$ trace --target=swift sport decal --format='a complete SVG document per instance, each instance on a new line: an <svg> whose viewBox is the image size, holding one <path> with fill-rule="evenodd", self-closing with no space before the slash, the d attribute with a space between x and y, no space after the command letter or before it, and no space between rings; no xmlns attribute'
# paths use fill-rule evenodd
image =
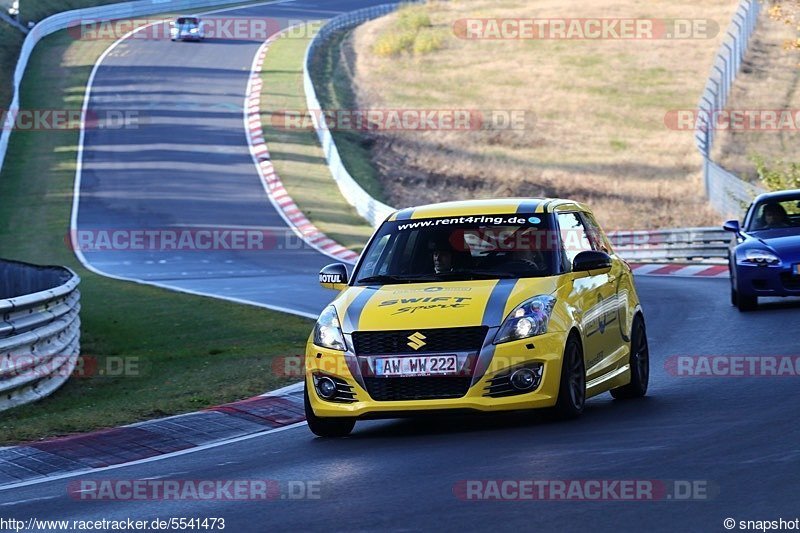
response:
<svg viewBox="0 0 800 533"><path fill-rule="evenodd" d="M397 309L391 314L395 315L407 313L414 313L421 310L436 310L457 309L469 306L471 298L467 297L445 296L436 296L432 297L409 297L385 300L380 303L378 307L397 306Z"/></svg>

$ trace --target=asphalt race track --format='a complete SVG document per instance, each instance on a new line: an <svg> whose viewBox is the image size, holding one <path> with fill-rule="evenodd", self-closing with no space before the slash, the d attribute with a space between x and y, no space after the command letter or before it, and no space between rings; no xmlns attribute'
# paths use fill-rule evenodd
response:
<svg viewBox="0 0 800 533"><path fill-rule="evenodd" d="M79 520L172 517L224 517L230 531L332 530L407 530L630 531L721 531L724 518L763 520L798 516L796 490L800 452L800 430L796 422L797 377L678 377L665 370L665 360L676 355L797 355L796 337L784 334L788 325L800 322L800 304L784 302L768 303L756 313L741 314L729 305L726 280L643 278L637 281L647 316L653 363L649 396L642 401L618 402L606 395L590 400L582 419L558 424L529 413L490 417L466 417L360 422L351 438L339 440L316 439L304 425L252 439L190 454L72 479L262 479L318 482L319 499L301 500L205 502L181 501L79 501L66 495L71 478L0 492L0 507L7 516ZM690 480L704 482L711 499L684 501L463 501L453 494L460 480L577 480Z"/></svg>
<svg viewBox="0 0 800 533"><path fill-rule="evenodd" d="M798 302L767 301L758 312L742 314L729 305L727 280L639 277L638 285L647 320L652 361L649 397L635 401L613 401L607 394L589 401L585 414L575 422L554 423L535 413L360 422L351 438L336 440L317 439L302 424L250 439L164 459L0 491L0 507L4 516L60 520L224 518L227 531L340 530L392 530L647 531L723 531L723 519L776 520L800 517L796 494L800 460L800 427L796 422L798 377L680 377L666 367L675 356L798 356L796 326L800 321ZM252 227L287 233L286 225L266 197L250 155L243 127L242 108L249 69L261 41L182 43L133 39L116 47L96 74L90 110L130 110L144 118L139 129L86 130L78 230ZM313 250L288 250L277 247L268 251L160 252L87 252L91 266L108 274L315 315L333 296L316 285L316 272L331 259ZM67 494L69 483L78 479L277 480L282 483L309 482L319 487L319 498L260 501L80 501ZM666 488L687 480L705 488L690 501L663 495L655 501L471 501L458 497L466 480L650 480ZM224 15L316 19L364 6L368 1L290 2L230 11Z"/></svg>
<svg viewBox="0 0 800 533"><path fill-rule="evenodd" d="M95 74L87 117L130 117L135 127L86 129L76 234L102 248L100 236L118 230L129 232L144 230L162 232L244 228L263 232L265 245L226 250L224 244L209 252L184 248L180 251L128 250L125 245L83 254L92 267L106 274L296 311L315 316L334 296L316 284L318 269L335 260L301 244L269 201L251 157L244 128L243 107L252 61L263 40L236 34L234 39L212 39L199 43L133 37L124 41L108 54ZM317 20L380 2L351 1L296 1L232 10L205 17L235 18L253 17L274 20L282 27L299 20Z"/></svg>

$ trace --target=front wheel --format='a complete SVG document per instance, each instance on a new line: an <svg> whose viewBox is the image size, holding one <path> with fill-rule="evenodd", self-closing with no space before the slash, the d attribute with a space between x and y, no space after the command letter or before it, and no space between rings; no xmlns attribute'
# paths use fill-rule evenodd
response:
<svg viewBox="0 0 800 533"><path fill-rule="evenodd" d="M738 289L736 279L734 276L733 270L729 263L729 268L731 284L730 290L731 304L736 307L741 312L751 311L756 309L758 305L758 297L753 295L743 295Z"/></svg>
<svg viewBox="0 0 800 533"><path fill-rule="evenodd" d="M558 419L572 419L581 415L584 409L586 396L586 382L585 369L582 349L580 343L575 336L571 335L568 339L566 344L563 358L559 391L556 405L554 411Z"/></svg>
<svg viewBox="0 0 800 533"><path fill-rule="evenodd" d="M744 295L732 287L732 293L731 297L732 301L739 311L742 312L752 311L756 309L758 305L758 296Z"/></svg>
<svg viewBox="0 0 800 533"><path fill-rule="evenodd" d="M643 397L646 394L649 382L649 349L644 321L640 316L636 316L633 326L631 338L631 350L629 358L631 377L630 383L624 386L613 389L610 392L615 399L623 399Z"/></svg>
<svg viewBox="0 0 800 533"><path fill-rule="evenodd" d="M348 417L319 417L315 415L311 406L308 394L307 385L304 389L304 401L306 421L310 430L317 436L335 438L344 437L350 434L354 428L355 424L355 419Z"/></svg>

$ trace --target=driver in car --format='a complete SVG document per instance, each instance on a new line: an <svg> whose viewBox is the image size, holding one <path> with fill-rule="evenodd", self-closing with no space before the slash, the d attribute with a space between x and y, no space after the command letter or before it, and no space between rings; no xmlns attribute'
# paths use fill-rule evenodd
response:
<svg viewBox="0 0 800 533"><path fill-rule="evenodd" d="M453 271L453 252L449 245L446 242L438 241L432 244L432 259L435 273L439 274Z"/></svg>
<svg viewBox="0 0 800 533"><path fill-rule="evenodd" d="M769 203L763 207L763 228L780 228L789 227L787 214L783 206L777 203Z"/></svg>

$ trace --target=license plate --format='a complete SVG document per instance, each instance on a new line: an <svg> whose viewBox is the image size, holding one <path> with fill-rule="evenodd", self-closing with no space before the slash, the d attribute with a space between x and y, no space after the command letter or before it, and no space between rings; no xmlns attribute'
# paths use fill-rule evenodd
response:
<svg viewBox="0 0 800 533"><path fill-rule="evenodd" d="M375 375L385 377L402 376L448 375L457 373L457 355L431 355L429 356L385 357L375 359Z"/></svg>

